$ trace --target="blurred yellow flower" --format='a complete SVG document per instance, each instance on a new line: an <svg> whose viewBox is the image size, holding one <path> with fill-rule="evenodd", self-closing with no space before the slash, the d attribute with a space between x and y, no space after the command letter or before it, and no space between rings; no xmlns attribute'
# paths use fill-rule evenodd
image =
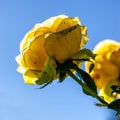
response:
<svg viewBox="0 0 120 120"><path fill-rule="evenodd" d="M91 73L90 74L91 76L94 80L97 86L97 87L100 91L100 96L102 96L106 101L110 102L114 100L114 96L111 95L112 90L111 87L113 85L120 85L120 43L116 41L107 39L102 41L96 45L93 51L97 55L95 59L95 66ZM87 62L86 67L87 72L90 65L90 63L88 63Z"/></svg>
<svg viewBox="0 0 120 120"><path fill-rule="evenodd" d="M43 79L38 83L40 84L48 82L52 79L56 77L56 67L55 58L58 62L62 63L66 60L70 59L72 56L80 50L80 48L84 46L88 40L87 33L87 28L84 26L82 26L78 17L72 18L69 17L65 15L61 15L53 17L52 17L46 20L43 23L39 23L34 26L25 36L21 42L20 47L20 53L16 58L16 60L18 64L18 73L19 71L23 75L25 83L30 84L36 84L36 80L41 79Z"/></svg>

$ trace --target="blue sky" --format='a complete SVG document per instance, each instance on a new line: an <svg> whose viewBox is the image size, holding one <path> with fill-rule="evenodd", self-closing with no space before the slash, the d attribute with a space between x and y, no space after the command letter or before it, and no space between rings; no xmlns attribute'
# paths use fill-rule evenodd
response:
<svg viewBox="0 0 120 120"><path fill-rule="evenodd" d="M41 22L50 17L58 15L63 14L73 17L77 16L81 18L82 24L88 26L88 34L90 39L86 46L88 48L92 50L99 41L107 38L116 40L120 42L120 9L119 4L120 6L120 1L118 0L65 0L58 1L52 0L6 0L0 0L0 42L1 40L0 49L0 53L1 57L0 61L0 97L1 95L0 102L0 120L115 120L114 113L113 111L103 108L96 107L95 105L96 100L90 97L83 94L79 85L74 81L70 78L68 78L61 84L56 81L44 89L40 90L36 89L40 86L35 86L24 84L23 79L21 74L16 71L17 65L15 60L15 56L19 54L19 44L22 39L27 31L31 29L35 24Z"/></svg>

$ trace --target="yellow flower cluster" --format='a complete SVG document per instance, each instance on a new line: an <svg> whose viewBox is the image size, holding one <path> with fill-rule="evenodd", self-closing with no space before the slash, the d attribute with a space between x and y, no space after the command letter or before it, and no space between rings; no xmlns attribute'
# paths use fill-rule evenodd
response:
<svg viewBox="0 0 120 120"><path fill-rule="evenodd" d="M112 40L106 39L108 40L104 40L97 44L93 51L97 55L95 59L95 66L91 73L90 74L91 76L94 80L98 89L100 90L100 96L101 96L108 102L110 102L114 100L117 96L113 96L111 93L112 91L111 86L114 85L120 85L120 43L113 40ZM87 72L90 65L90 63L88 63L86 64Z"/></svg>
<svg viewBox="0 0 120 120"><path fill-rule="evenodd" d="M56 65L55 60L56 60L60 63L62 63L67 60L71 58L74 54L80 50L80 48L84 46L88 40L87 33L87 28L84 26L82 26L78 17L72 18L69 17L65 15L61 15L53 17L52 17L46 20L42 23L39 23L34 26L25 36L21 42L20 47L20 53L16 58L16 60L18 64L18 72L19 72L24 75L23 76L26 84L36 84L36 80L40 79L40 78L44 77L44 79L52 79L56 77L56 70L55 72ZM41 83L47 82L43 80Z"/></svg>

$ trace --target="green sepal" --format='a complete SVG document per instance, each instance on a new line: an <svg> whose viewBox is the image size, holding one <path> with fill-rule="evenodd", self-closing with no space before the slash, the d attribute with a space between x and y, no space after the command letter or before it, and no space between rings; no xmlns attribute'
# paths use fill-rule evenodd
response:
<svg viewBox="0 0 120 120"><path fill-rule="evenodd" d="M80 51L73 55L71 59L74 59L84 61L89 61L91 59L95 59L96 54L94 54L91 50L84 48L85 49L81 49Z"/></svg>
<svg viewBox="0 0 120 120"><path fill-rule="evenodd" d="M44 68L41 73L38 79L39 80L34 81L37 83L35 84L41 85L47 83L47 84L52 82L56 75L56 65L55 60L51 57L49 57L49 58L46 62L44 66Z"/></svg>
<svg viewBox="0 0 120 120"><path fill-rule="evenodd" d="M59 73L59 82L63 82L66 77L66 73L61 73L63 72Z"/></svg>
<svg viewBox="0 0 120 120"><path fill-rule="evenodd" d="M49 81L48 83L44 83L39 89L43 89L44 88L48 85L52 83L54 81Z"/></svg>
<svg viewBox="0 0 120 120"><path fill-rule="evenodd" d="M95 65L92 63L91 65L90 63L89 72L90 73L92 71Z"/></svg>

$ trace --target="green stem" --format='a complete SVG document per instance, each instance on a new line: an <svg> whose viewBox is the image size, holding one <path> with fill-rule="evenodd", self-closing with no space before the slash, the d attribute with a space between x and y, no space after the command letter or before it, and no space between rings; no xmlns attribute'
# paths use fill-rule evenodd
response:
<svg viewBox="0 0 120 120"><path fill-rule="evenodd" d="M85 90L98 100L106 106L109 104L101 98L92 90L87 86L80 80L69 70L68 69L67 74L73 78L77 83L81 85L84 89Z"/></svg>

